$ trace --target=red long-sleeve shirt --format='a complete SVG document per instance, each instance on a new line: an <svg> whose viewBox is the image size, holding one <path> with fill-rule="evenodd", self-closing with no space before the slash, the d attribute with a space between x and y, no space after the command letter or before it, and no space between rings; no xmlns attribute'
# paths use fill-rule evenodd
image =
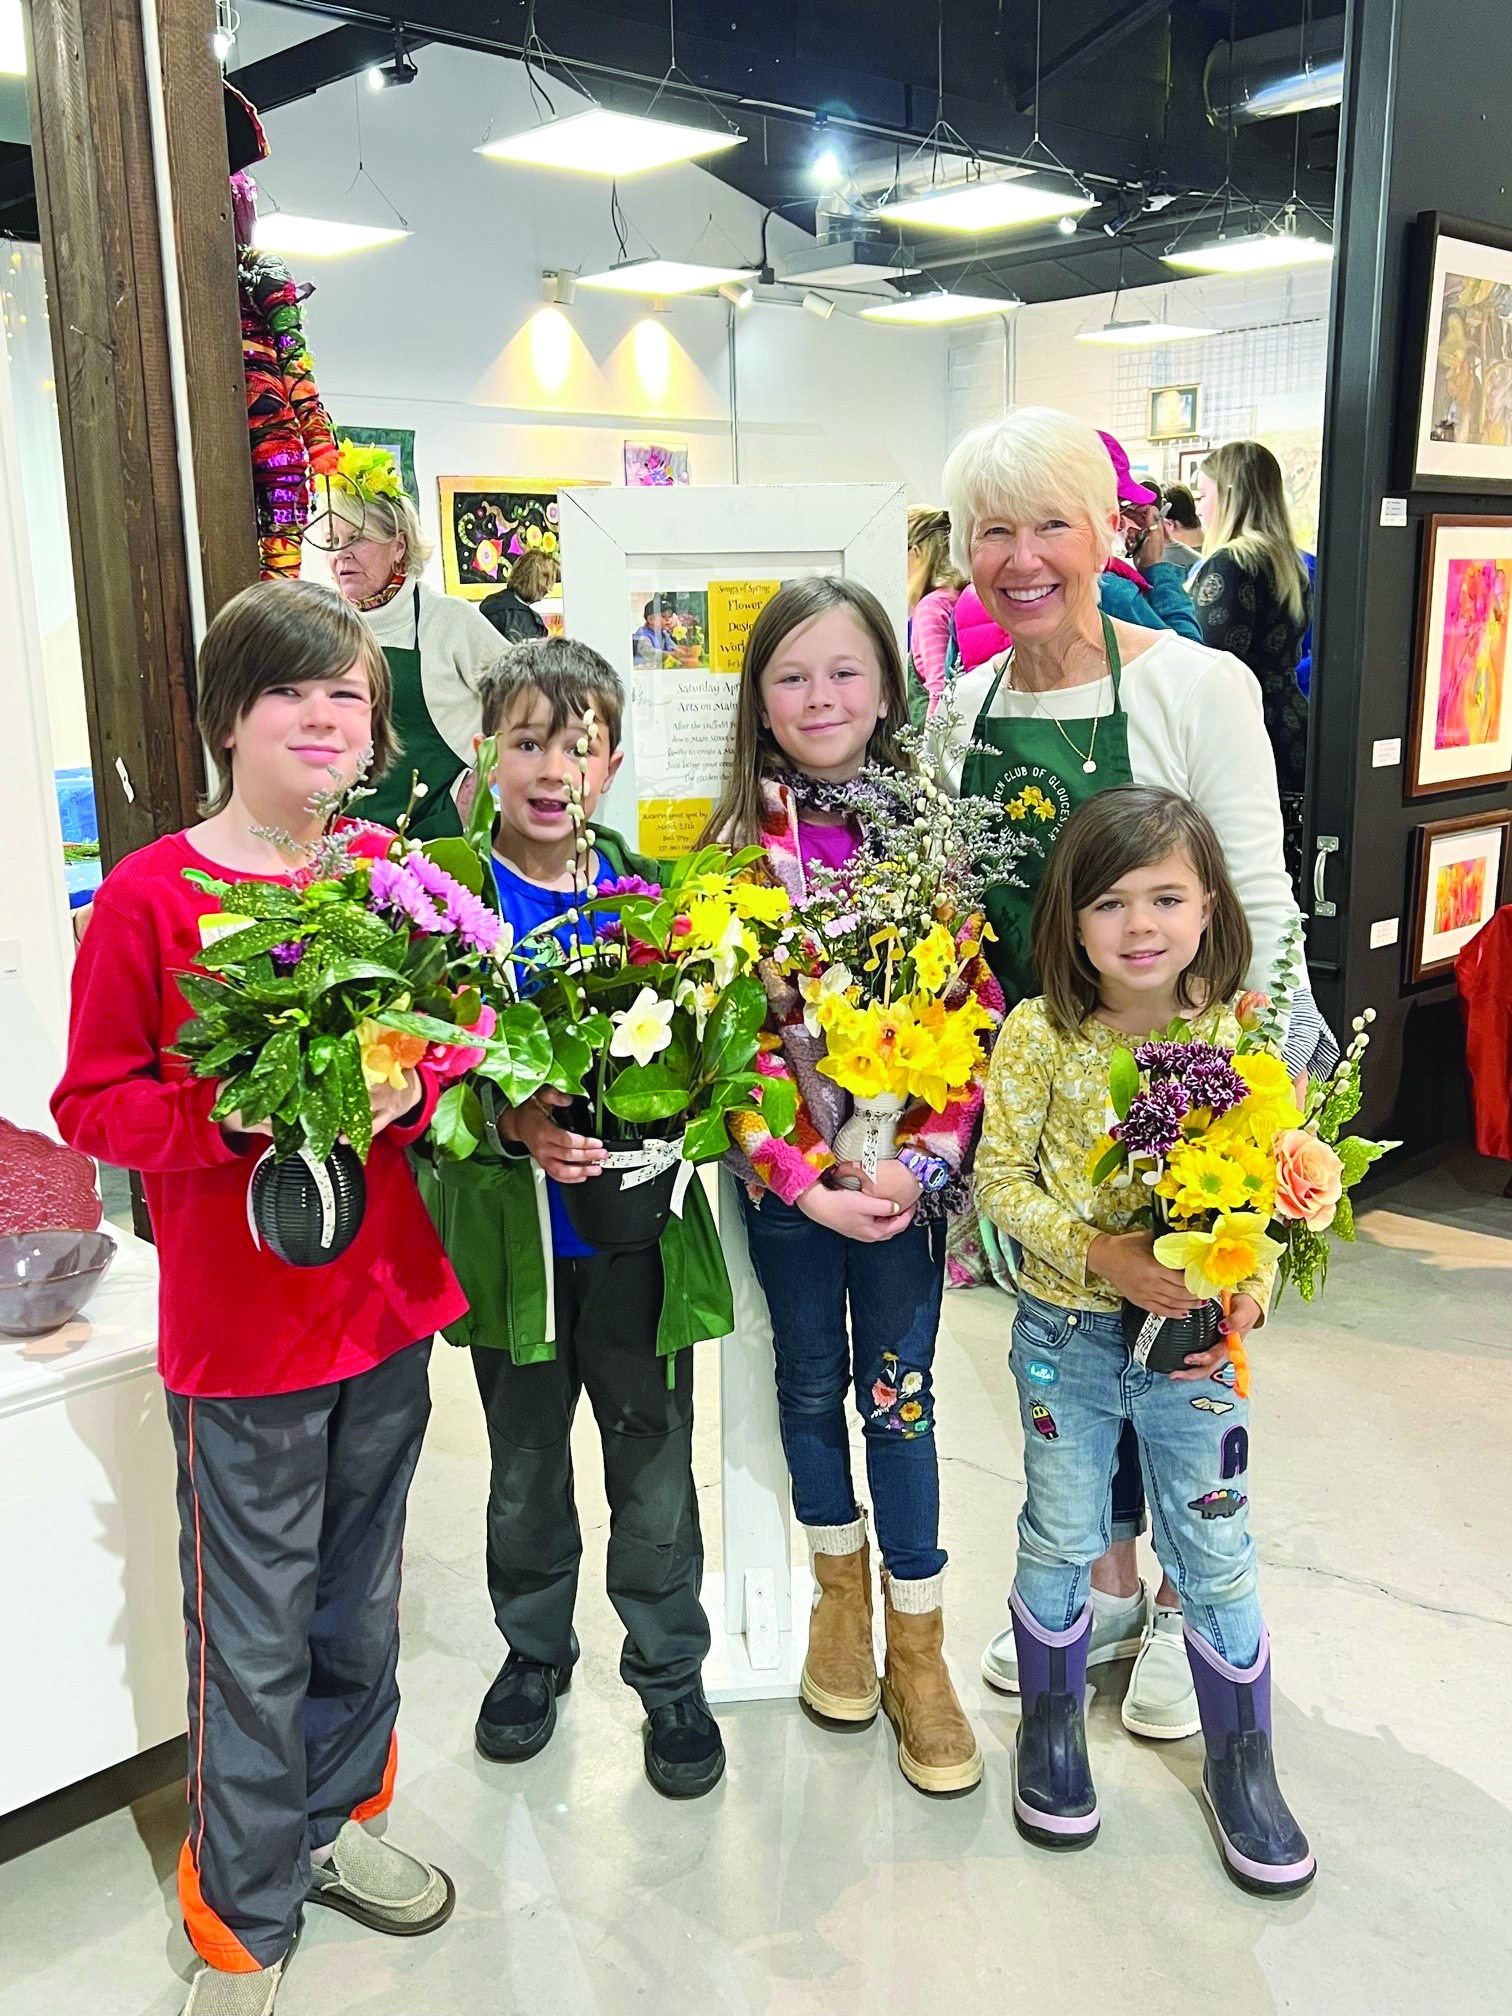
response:
<svg viewBox="0 0 1512 2016"><path fill-rule="evenodd" d="M190 1012L175 980L200 954L199 919L218 905L182 875L194 867L228 882L244 878L206 859L180 834L165 837L120 862L100 887L75 965L67 1065L51 1104L64 1139L108 1164L141 1172L160 1259L159 1368L173 1392L204 1397L244 1397L300 1390L355 1375L464 1314L467 1306L416 1187L403 1150L427 1125L437 1089L429 1083L418 1120L391 1126L374 1140L366 1167L367 1210L357 1237L341 1258L321 1268L294 1268L253 1243L246 1194L259 1152L238 1153L208 1116L218 1091L214 1081L194 1079L170 1048Z"/></svg>

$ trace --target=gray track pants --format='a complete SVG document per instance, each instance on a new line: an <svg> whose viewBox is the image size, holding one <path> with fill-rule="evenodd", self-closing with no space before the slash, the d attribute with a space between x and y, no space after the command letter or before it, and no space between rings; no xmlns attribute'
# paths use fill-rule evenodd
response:
<svg viewBox="0 0 1512 2016"><path fill-rule="evenodd" d="M179 1892L190 1937L210 1965L240 1972L278 1960L292 1943L309 1879L309 1852L331 1843L347 1818L368 1818L388 1805L394 1779L400 1561L406 1502L429 1412L427 1339L353 1378L303 1391L241 1399L166 1397L176 1448L189 1684L189 1833L179 1861Z"/></svg>

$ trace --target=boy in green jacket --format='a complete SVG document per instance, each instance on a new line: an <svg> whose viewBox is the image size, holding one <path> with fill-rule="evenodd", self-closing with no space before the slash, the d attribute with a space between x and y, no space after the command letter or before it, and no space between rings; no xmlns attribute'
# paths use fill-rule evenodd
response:
<svg viewBox="0 0 1512 2016"><path fill-rule="evenodd" d="M515 1761L537 1754L549 1740L580 1649L571 1625L583 1542L574 1500L570 1434L578 1397L585 1386L599 1425L610 1514L606 1589L626 1629L620 1673L643 1701L646 1775L666 1797L698 1797L719 1782L726 1756L699 1679L711 1636L700 1600L703 1552L691 1464L693 1344L733 1328L729 1289L708 1199L695 1180L657 1247L629 1253L594 1250L578 1236L564 1209L560 1186L594 1180L605 1157L602 1143L558 1127L550 1109L567 1101L550 1087L498 1119L497 1136L464 1161L421 1164L421 1186L471 1307L444 1335L470 1350L491 1440L487 1565L490 1595L509 1653L481 1706L475 1741L486 1758ZM629 876L655 881L658 864L631 853L618 835L593 825L597 802L620 766L624 687L600 654L569 639L542 639L514 648L482 685L483 733L499 738L492 862L501 910L518 938L564 918L572 900L574 843L567 787L581 775L597 885ZM586 706L600 725L587 759L575 755Z"/></svg>

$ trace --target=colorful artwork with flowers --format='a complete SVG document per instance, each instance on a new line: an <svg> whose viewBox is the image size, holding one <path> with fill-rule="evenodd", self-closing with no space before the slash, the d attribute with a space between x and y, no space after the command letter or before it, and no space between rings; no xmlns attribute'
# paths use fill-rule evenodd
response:
<svg viewBox="0 0 1512 2016"><path fill-rule="evenodd" d="M1494 744L1500 737L1504 699L1509 605L1508 587L1512 574L1512 559L1501 560L1455 559L1448 563L1434 741L1437 750Z"/></svg>
<svg viewBox="0 0 1512 2016"><path fill-rule="evenodd" d="M623 449L623 469L625 483L630 486L649 487L670 487L687 486L690 480L688 448L686 444L661 444L645 442L625 441Z"/></svg>
<svg viewBox="0 0 1512 2016"><path fill-rule="evenodd" d="M559 555L560 490L575 486L553 481L511 483L480 477L441 477L439 483L443 574L447 592L479 601L505 584L513 560L528 551Z"/></svg>
<svg viewBox="0 0 1512 2016"><path fill-rule="evenodd" d="M1488 864L1485 855L1468 859L1449 861L1439 867L1435 879L1433 907L1433 931L1442 934L1477 927L1484 921L1486 910L1486 888Z"/></svg>
<svg viewBox="0 0 1512 2016"><path fill-rule="evenodd" d="M1138 1217L1157 1231L1155 1258L1183 1274L1188 1293L1210 1300L1232 1297L1269 1262L1311 1302L1326 1280L1330 1238L1355 1239L1350 1191L1390 1146L1342 1131L1360 1109L1362 1060L1373 1010L1356 1019L1351 1043L1330 1078L1311 1086L1299 1107L1290 1071L1279 1053L1287 1011L1262 993L1249 993L1235 1008L1241 1033L1236 1045L1216 1040L1216 1015L1176 1020L1161 1038L1114 1052L1109 1081L1110 1126L1093 1157L1093 1182L1147 1187L1151 1202ZM1247 1377L1241 1348L1230 1340L1241 1392ZM1296 949L1283 949L1283 974L1295 974Z"/></svg>

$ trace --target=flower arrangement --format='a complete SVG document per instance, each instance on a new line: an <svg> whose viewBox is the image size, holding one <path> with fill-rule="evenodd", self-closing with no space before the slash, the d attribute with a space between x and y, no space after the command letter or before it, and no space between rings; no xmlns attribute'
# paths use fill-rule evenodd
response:
<svg viewBox="0 0 1512 2016"><path fill-rule="evenodd" d="M865 834L858 851L839 869L813 864L777 965L800 988L808 1033L825 1037L826 1053L816 1068L856 1099L918 1100L938 1112L970 1083L984 1059L983 1037L994 1019L975 994L970 975L990 929L983 911L990 884L1018 881L1012 866L1035 841L1005 827L1002 810L985 799L949 796L931 780L950 723L943 707L929 724L899 736L912 763L906 771L869 765L838 792L837 805L860 818Z"/></svg>
<svg viewBox="0 0 1512 2016"><path fill-rule="evenodd" d="M270 834L296 864L289 883L220 880L195 869L184 874L222 906L202 920L199 968L177 976L192 1013L174 1045L194 1075L222 1081L211 1117L269 1122L277 1161L302 1152L323 1163L343 1136L364 1161L371 1143L371 1088L402 1085L404 1070L424 1063L450 1081L439 1100L430 1129L443 1153L469 1152L464 1074L492 1080L512 1102L528 1096L545 1080L552 1054L534 1018L497 1003L496 962L504 950L502 920L483 898L483 870L474 846L456 837L414 846L406 838L407 810L397 832L337 822L362 791L360 783L344 793L315 793L310 806L323 817L320 837L309 844Z"/></svg>
<svg viewBox="0 0 1512 2016"><path fill-rule="evenodd" d="M1215 1015L1175 1021L1161 1037L1113 1052L1108 1089L1112 1123L1093 1154L1092 1181L1144 1184L1151 1193L1148 1221L1160 1233L1153 1250L1160 1264L1182 1271L1189 1293L1209 1299L1230 1297L1266 1263L1275 1262L1281 1283L1293 1282L1304 1300L1313 1301L1326 1281L1331 1238L1353 1242L1354 1222L1349 1192L1391 1144L1343 1133L1360 1108L1362 1063L1373 1009L1356 1018L1349 1047L1330 1077L1311 1086L1300 1109L1289 1070L1277 1052L1281 1020L1270 997L1249 992L1235 1006L1241 1034L1233 1046L1214 1040Z"/></svg>
<svg viewBox="0 0 1512 2016"><path fill-rule="evenodd" d="M746 871L763 856L759 847L736 852L710 845L675 861L659 885L632 876L594 882L590 872L595 836L585 817L581 776L567 787L574 832L572 893L566 901L567 946L558 937L559 920L540 927L511 946L505 968L515 1012L536 1015L552 1061L544 1082L586 1102L590 1131L634 1140L676 1129L680 1158L694 1164L719 1157L730 1145L727 1114L758 1109L766 1126L779 1138L791 1132L797 1114L792 1084L761 1075L753 1068L767 1004L756 968L778 945L789 923L786 891L751 880ZM583 717L576 753L585 763L599 730L590 707Z"/></svg>

